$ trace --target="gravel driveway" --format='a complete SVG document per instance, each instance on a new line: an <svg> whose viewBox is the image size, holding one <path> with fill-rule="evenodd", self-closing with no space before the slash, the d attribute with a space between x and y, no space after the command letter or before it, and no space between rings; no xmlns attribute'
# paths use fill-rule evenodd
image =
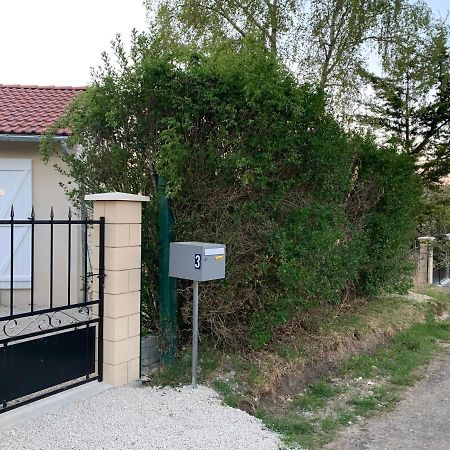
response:
<svg viewBox="0 0 450 450"><path fill-rule="evenodd" d="M425 379L409 389L406 398L391 412L370 420L362 426L351 426L344 430L339 439L325 448L331 450L424 450L445 450L450 449L450 348L448 343L443 345L445 351L429 366Z"/></svg>
<svg viewBox="0 0 450 450"><path fill-rule="evenodd" d="M203 449L207 450L224 449L266 450L279 448L279 440L277 435L265 429L259 420L242 411L222 405L219 396L212 389L202 386L195 390L188 386L177 389L168 388L160 389L148 387L136 388L128 387L111 389L88 399L76 402L64 408L7 429L0 432L0 450L40 450L47 449L58 450L71 449L75 450L178 449Z"/></svg>

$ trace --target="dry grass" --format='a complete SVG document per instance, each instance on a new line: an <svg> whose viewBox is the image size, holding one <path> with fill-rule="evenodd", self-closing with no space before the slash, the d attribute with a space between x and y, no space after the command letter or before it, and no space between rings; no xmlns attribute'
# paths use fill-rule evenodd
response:
<svg viewBox="0 0 450 450"><path fill-rule="evenodd" d="M235 352L231 354L211 345L204 341L201 344L201 353L205 362L202 374L203 380L207 382L217 379L228 382L231 392L243 401L247 410L253 412L261 399L282 404L284 399L296 394L312 381L332 373L352 355L369 353L381 345L390 342L395 335L415 323L423 322L431 315L440 315L449 292L438 289L422 293L433 294L434 298L427 302L418 302L403 296L385 296L370 301L356 300L350 304L342 305L337 311L335 306L322 305L293 317L279 332L276 340L272 341L268 347L260 351ZM189 381L189 349L186 350L176 365L156 375L155 382L176 384ZM226 379L229 373L235 374Z"/></svg>
<svg viewBox="0 0 450 450"><path fill-rule="evenodd" d="M338 310L330 306L320 306L294 318L282 329L277 341L272 343L268 349L246 356L258 366L263 381L256 387L259 396L276 398L277 402L299 390L312 380L333 372L352 354L369 353L375 348L390 341L394 335L415 323L424 322L431 309L437 314L441 311L440 304L433 301L426 304L414 302L404 297L381 298L371 301L357 301Z"/></svg>

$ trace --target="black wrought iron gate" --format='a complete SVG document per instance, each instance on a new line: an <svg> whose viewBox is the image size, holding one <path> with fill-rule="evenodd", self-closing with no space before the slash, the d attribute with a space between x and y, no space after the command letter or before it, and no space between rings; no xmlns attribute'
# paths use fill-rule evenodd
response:
<svg viewBox="0 0 450 450"><path fill-rule="evenodd" d="M445 233L440 235L436 235L431 247L433 252L433 284L440 284L448 278L449 274L449 244L448 237Z"/></svg>
<svg viewBox="0 0 450 450"><path fill-rule="evenodd" d="M0 220L0 239L8 235L9 246L9 289L2 289L0 308L0 413L79 385L93 381L102 381L103 353L103 342L104 260L105 218L97 220L74 220L70 211L67 220L54 220L53 208L49 220L36 220L33 210L28 220L15 220L13 207L9 220ZM15 277L18 262L16 261L17 241L15 234L18 226L31 235L25 241L29 243L28 263L30 278L29 289L17 289L18 282ZM47 227L49 248L45 253L48 266L45 298L36 295L36 263L42 264L42 256L36 258L43 245L37 238L37 231L42 227ZM90 255L88 241L98 249L98 264L90 264L99 268L98 274L89 269L88 259ZM67 267L55 266L55 254L64 250ZM55 243L55 230L64 236L65 249L60 249ZM73 286L74 272L80 271L79 290ZM75 240L80 244L79 258L74 259L73 250ZM64 285L64 295L54 290L55 280ZM23 298L24 294L28 299L24 306ZM20 302L15 300L18 295L22 297Z"/></svg>

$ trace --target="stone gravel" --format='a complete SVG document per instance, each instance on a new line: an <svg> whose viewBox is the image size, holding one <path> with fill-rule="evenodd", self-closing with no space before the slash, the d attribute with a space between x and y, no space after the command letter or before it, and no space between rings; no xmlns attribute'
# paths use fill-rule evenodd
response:
<svg viewBox="0 0 450 450"><path fill-rule="evenodd" d="M0 450L18 450L71 449L76 450L155 449L231 449L266 450L279 448L280 442L277 435L264 428L261 421L243 411L225 406L216 392L204 386L200 386L195 391L189 386L177 388L128 387L114 388L90 398L76 402L64 408L7 429L0 432Z"/></svg>

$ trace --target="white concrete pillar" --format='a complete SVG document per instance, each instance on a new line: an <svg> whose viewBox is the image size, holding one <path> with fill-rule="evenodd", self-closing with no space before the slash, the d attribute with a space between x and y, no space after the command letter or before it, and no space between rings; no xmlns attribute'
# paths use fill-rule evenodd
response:
<svg viewBox="0 0 450 450"><path fill-rule="evenodd" d="M434 237L427 236L418 238L419 244L419 251L418 274L418 284L423 286L424 285L433 283L433 242L435 239Z"/></svg>
<svg viewBox="0 0 450 450"><path fill-rule="evenodd" d="M124 385L139 378L140 336L140 294L141 272L141 230L142 202L150 201L148 197L137 195L114 192L110 193L86 195L85 199L94 203L94 221L105 216L105 280L103 349L104 347L103 378L106 383L119 386ZM95 239L96 250L98 251L98 239ZM93 267L94 273L99 267ZM94 256L97 265L98 258Z"/></svg>

